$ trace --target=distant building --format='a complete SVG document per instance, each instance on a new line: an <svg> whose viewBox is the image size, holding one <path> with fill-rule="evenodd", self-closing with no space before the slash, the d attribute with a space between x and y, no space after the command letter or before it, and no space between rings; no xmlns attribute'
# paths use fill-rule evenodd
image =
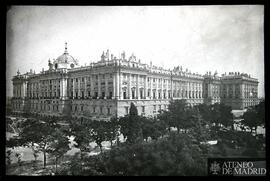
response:
<svg viewBox="0 0 270 181"><path fill-rule="evenodd" d="M246 107L258 104L258 80L253 78L246 74L234 73L224 74L220 77L215 73L208 72L204 75L196 74L177 66L172 70L167 70L158 66L144 64L133 55L127 58L124 51L119 58L109 54L109 50L103 52L99 61L88 66L78 66L78 61L68 53L66 44L64 53L52 62L48 61L49 70L43 71L37 74L32 71L22 74L18 71L16 76L12 79L13 83L13 92L12 105L14 110L20 112L30 111L30 112L48 115L69 115L77 117L90 117L100 119L106 119L112 116L123 116L128 113L131 101L136 105L139 114L149 116L157 114L159 110L167 109L170 100L179 99L186 99L189 104L194 105L205 103L210 104L222 102L230 106L234 109L243 109Z"/></svg>

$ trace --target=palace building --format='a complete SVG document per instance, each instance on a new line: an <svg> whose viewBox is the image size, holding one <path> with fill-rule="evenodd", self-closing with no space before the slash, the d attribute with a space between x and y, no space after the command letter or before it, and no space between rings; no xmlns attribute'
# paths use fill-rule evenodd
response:
<svg viewBox="0 0 270 181"><path fill-rule="evenodd" d="M134 55L127 57L124 52L117 58L107 50L106 53L103 52L99 61L86 66L79 66L77 60L68 53L66 44L64 53L54 61L48 60L48 70L43 69L39 74L32 71L22 74L18 71L16 76L13 77L13 90L12 107L14 111L36 113L44 115L49 115L62 116L67 115L77 117L87 117L95 119L107 119L113 116L119 117L128 114L130 103L133 102L136 106L140 115L153 116L157 114L161 110L167 109L170 100L181 99L186 99L190 105L195 105L203 103L210 104L219 103L223 103L232 107L232 109L241 109L258 104L258 80L247 74L236 72L225 73L221 77L214 73L208 72L204 75L191 73L188 69L184 70L179 66L169 70L150 64L144 64Z"/></svg>

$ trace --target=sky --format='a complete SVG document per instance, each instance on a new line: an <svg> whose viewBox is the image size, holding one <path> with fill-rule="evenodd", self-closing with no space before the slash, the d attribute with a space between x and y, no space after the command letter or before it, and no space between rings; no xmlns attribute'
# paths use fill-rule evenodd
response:
<svg viewBox="0 0 270 181"><path fill-rule="evenodd" d="M170 69L178 65L195 73L204 74L208 71L215 72L217 69L218 75L228 72L237 72L249 74L259 80L258 97L264 97L264 34L263 29L264 9L263 5L210 5L206 6L12 6L7 13L6 46L6 85L7 96L12 96L12 78L18 70L23 74L32 69L38 74L43 68L48 70L48 59L52 60L64 53L65 42L67 42L68 52L83 65L88 65L92 62L98 62L102 53L108 49L115 57L120 57L121 52L125 51L127 57L133 53L143 63L150 64L150 60L155 65Z"/></svg>

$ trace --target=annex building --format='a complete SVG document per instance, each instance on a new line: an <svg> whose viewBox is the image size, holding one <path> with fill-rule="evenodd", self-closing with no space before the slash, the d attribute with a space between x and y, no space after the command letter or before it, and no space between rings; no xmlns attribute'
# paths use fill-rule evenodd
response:
<svg viewBox="0 0 270 181"><path fill-rule="evenodd" d="M157 114L159 110L167 109L170 100L179 99L186 99L189 104L194 105L204 103L210 104L217 103L223 103L232 107L232 109L241 109L258 104L258 80L245 73L233 72L219 76L215 73L208 72L204 75L192 73L188 70L184 70L179 66L169 70L150 64L144 64L132 54L127 58L124 51L118 59L107 50L106 53L103 52L99 61L86 66L79 66L77 60L68 53L66 43L64 53L53 61L48 60L48 69L37 73L31 70L24 74L17 73L13 78L13 90L12 107L15 112L28 112L41 114L58 116L69 115L76 117L89 117L95 119L106 119L112 116L123 116L128 113L130 104L132 101L136 106L140 115L151 116Z"/></svg>

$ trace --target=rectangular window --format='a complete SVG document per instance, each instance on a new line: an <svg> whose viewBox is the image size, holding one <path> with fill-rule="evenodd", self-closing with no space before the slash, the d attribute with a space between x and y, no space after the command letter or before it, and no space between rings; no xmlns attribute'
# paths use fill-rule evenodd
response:
<svg viewBox="0 0 270 181"><path fill-rule="evenodd" d="M128 107L126 105L125 110L125 114L128 115Z"/></svg>
<svg viewBox="0 0 270 181"><path fill-rule="evenodd" d="M127 99L126 94L126 92L123 92L123 99Z"/></svg>
<svg viewBox="0 0 270 181"><path fill-rule="evenodd" d="M81 94L82 98L84 98L84 91L82 91Z"/></svg>
<svg viewBox="0 0 270 181"><path fill-rule="evenodd" d="M113 95L111 90L109 93L109 98L112 98L112 94Z"/></svg>
<svg viewBox="0 0 270 181"><path fill-rule="evenodd" d="M105 92L102 92L102 98L106 97L105 96Z"/></svg>
<svg viewBox="0 0 270 181"><path fill-rule="evenodd" d="M110 108L108 106L107 110L109 116L110 114Z"/></svg>
<svg viewBox="0 0 270 181"><path fill-rule="evenodd" d="M142 106L142 113L145 113L145 106Z"/></svg>
<svg viewBox="0 0 270 181"><path fill-rule="evenodd" d="M93 107L93 113L97 112L96 111L96 107L94 105Z"/></svg>
<svg viewBox="0 0 270 181"><path fill-rule="evenodd" d="M132 99L135 99L135 92L136 91L132 90Z"/></svg>

